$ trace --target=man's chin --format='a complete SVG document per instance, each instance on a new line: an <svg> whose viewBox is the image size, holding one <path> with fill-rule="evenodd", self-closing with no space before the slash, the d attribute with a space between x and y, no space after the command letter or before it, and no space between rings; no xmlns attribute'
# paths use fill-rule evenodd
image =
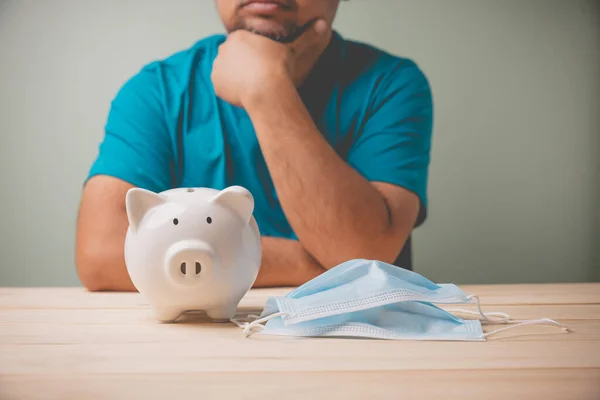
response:
<svg viewBox="0 0 600 400"><path fill-rule="evenodd" d="M287 43L293 41L295 37L296 27L291 25L287 26L273 20L255 20L241 25L234 30L242 29L281 43Z"/></svg>
<svg viewBox="0 0 600 400"><path fill-rule="evenodd" d="M287 43L289 39L288 40L288 36L282 36L281 34L274 32L270 32L258 31L254 29L250 28L247 31L267 38L277 42L283 43Z"/></svg>

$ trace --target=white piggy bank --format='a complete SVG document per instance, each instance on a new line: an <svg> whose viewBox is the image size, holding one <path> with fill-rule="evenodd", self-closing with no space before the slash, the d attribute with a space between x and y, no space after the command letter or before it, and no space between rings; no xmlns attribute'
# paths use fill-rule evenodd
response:
<svg viewBox="0 0 600 400"><path fill-rule="evenodd" d="M241 299L253 285L260 269L262 250L259 229L253 216L254 200L250 192L243 187L231 186L221 191L207 188L177 188L158 193L138 188L129 189L126 198L126 208L130 226L127 232L124 249L126 266L131 279L136 288L149 302L158 320L162 322L173 322L185 311L203 311L212 319L219 322L229 321L234 315Z"/></svg>

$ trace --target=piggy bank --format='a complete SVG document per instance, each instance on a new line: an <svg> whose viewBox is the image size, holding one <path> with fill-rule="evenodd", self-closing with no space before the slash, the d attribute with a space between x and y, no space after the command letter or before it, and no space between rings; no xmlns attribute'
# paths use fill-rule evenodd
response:
<svg viewBox="0 0 600 400"><path fill-rule="evenodd" d="M253 215L254 199L248 190L239 186L232 186L220 191L208 188L177 188L158 193L139 188L131 188L126 194L126 208L129 224L126 235L124 251L126 267L132 282L141 295L145 297L160 322L175 322L185 311L203 311L216 322L226 322L232 318L240 301L252 286L257 277L260 268L262 252L260 233Z"/></svg>

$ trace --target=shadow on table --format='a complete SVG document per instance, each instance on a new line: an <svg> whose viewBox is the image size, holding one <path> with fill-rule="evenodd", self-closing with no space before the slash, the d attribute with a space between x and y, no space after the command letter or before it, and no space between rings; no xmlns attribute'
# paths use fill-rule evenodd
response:
<svg viewBox="0 0 600 400"><path fill-rule="evenodd" d="M216 323L209 318L203 311L189 311L182 314L176 322L176 324L213 324L220 325L225 323ZM239 307L236 312L235 318L242 320L246 320L249 315L255 315L257 316L261 314L263 310L262 308L252 307Z"/></svg>

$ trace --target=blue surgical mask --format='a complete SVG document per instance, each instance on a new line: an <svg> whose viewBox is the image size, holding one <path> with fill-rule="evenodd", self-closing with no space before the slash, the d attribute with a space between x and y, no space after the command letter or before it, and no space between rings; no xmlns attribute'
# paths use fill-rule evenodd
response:
<svg viewBox="0 0 600 400"><path fill-rule="evenodd" d="M463 320L429 303L417 302L400 302L380 306L287 325L281 317L268 319L262 330L261 334L291 336L355 337L396 340L463 340L475 341L484 340L484 334L480 320Z"/></svg>
<svg viewBox="0 0 600 400"><path fill-rule="evenodd" d="M483 313L476 296L466 294L454 284L437 284L416 273L379 261L359 259L349 261L334 267L284 296L269 297L261 315L251 322L241 323L236 320L231 320L243 329L247 336L259 328L262 334L305 336L355 336L385 339L437 340L484 340L489 333L483 333L482 324L503 324L513 322L508 315L501 313ZM433 304L474 303L478 306L478 311L454 310L478 316L476 320L463 320ZM541 320L523 321L519 324L548 323L562 326L553 320Z"/></svg>
<svg viewBox="0 0 600 400"><path fill-rule="evenodd" d="M437 284L412 271L378 261L359 259L340 264L294 290L286 296L269 298L261 317L278 312L284 313L283 319L287 323L294 323L367 309L389 304L408 301L418 301L442 304L472 303L473 299L454 284Z"/></svg>

